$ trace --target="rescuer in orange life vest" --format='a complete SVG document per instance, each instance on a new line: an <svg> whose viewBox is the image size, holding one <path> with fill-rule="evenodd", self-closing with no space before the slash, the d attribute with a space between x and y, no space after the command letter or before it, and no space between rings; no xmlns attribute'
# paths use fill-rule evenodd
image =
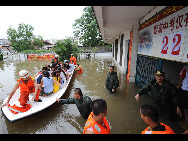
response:
<svg viewBox="0 0 188 141"><path fill-rule="evenodd" d="M143 130L141 134L175 134L172 129L168 126L162 123L160 123L158 122L159 118L159 116L158 112L156 108L150 105L146 104L145 104L141 106L140 111L141 117L144 121L145 123L149 125L149 127L147 127L144 131Z"/></svg>
<svg viewBox="0 0 188 141"><path fill-rule="evenodd" d="M70 63L72 59L73 61L74 59L74 65L76 65L76 58L72 55L74 54L71 54Z"/></svg>
<svg viewBox="0 0 188 141"><path fill-rule="evenodd" d="M98 100L94 100L91 104L92 111L87 120L85 124L85 125L84 129L83 134L110 134L110 127L108 122L106 118L107 112L107 105L105 100L101 99L96 99Z"/></svg>
<svg viewBox="0 0 188 141"><path fill-rule="evenodd" d="M79 73L83 73L82 67L78 64L77 63L76 71Z"/></svg>
<svg viewBox="0 0 188 141"><path fill-rule="evenodd" d="M22 70L19 72L20 78L17 82L9 96L7 102L2 105L2 107L6 106L8 105L10 100L18 88L20 87L20 98L17 100L19 101L21 106L25 106L27 102L29 99L29 95L30 93L34 93L33 98L32 96L32 100L39 102L43 102L41 101L43 100L39 99L40 90L38 85L35 79L32 79L30 75L29 77L29 71L23 70Z"/></svg>

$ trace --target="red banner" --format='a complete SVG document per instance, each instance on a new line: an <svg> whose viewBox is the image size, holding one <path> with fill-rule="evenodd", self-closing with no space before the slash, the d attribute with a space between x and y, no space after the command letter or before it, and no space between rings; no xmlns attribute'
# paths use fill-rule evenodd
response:
<svg viewBox="0 0 188 141"><path fill-rule="evenodd" d="M172 14L188 6L170 6L166 8L162 11L155 15L145 22L140 25L139 30L141 30L159 21Z"/></svg>
<svg viewBox="0 0 188 141"><path fill-rule="evenodd" d="M129 81L130 74L131 60L132 46L133 35L133 31L131 31L130 34L130 40L129 53L128 67L127 80L128 83Z"/></svg>
<svg viewBox="0 0 188 141"><path fill-rule="evenodd" d="M54 53L53 55L44 55L40 56L36 55L27 55L27 58L30 59L51 59L55 57Z"/></svg>

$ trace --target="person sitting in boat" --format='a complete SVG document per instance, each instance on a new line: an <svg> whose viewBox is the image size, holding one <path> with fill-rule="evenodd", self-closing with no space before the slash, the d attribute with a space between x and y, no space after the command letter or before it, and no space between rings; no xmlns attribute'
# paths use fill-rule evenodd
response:
<svg viewBox="0 0 188 141"><path fill-rule="evenodd" d="M74 64L74 60L71 60L71 63L69 65L71 69L72 72L73 70L75 65Z"/></svg>
<svg viewBox="0 0 188 141"><path fill-rule="evenodd" d="M41 81L40 87L42 87L43 97L50 95L52 93L53 93L54 88L53 83L54 83L60 86L65 87L63 86L54 79L51 77L50 76L48 71L44 71L43 73L43 77ZM43 88L42 86L43 84Z"/></svg>
<svg viewBox="0 0 188 141"><path fill-rule="evenodd" d="M19 73L20 78L17 82L9 96L7 102L2 105L2 107L6 106L8 105L10 100L18 88L20 87L20 96L18 100L19 101L21 106L26 106L26 102L27 103L29 99L29 95L30 93L34 93L33 97L31 98L36 102L43 102L41 101L43 100L39 99L39 95L41 90L40 90L38 85L35 79L30 76L29 75L29 71L23 70L22 69Z"/></svg>
<svg viewBox="0 0 188 141"><path fill-rule="evenodd" d="M52 76L54 80L55 80L59 83L61 84L61 78L60 73L57 72L59 71L54 71L53 73L52 71ZM61 85L59 85L55 83L53 83L54 88L53 93L58 91L60 86ZM63 86L63 85L62 84L62 86Z"/></svg>
<svg viewBox="0 0 188 141"><path fill-rule="evenodd" d="M66 84L66 75L64 71L60 68L58 68L58 76L62 77L61 78L61 83L64 87ZM60 88L58 89L60 89L64 88L60 86Z"/></svg>
<svg viewBox="0 0 188 141"><path fill-rule="evenodd" d="M71 69L69 65L66 65L67 72L66 70L66 73L65 71L67 82L69 78L72 74L72 73Z"/></svg>
<svg viewBox="0 0 188 141"><path fill-rule="evenodd" d="M67 104L76 104L77 107L80 113L84 119L87 119L90 114L92 110L90 106L90 105L92 101L90 97L83 95L81 89L79 88L75 88L74 93L74 98L62 99L56 98L56 100L58 103Z"/></svg>

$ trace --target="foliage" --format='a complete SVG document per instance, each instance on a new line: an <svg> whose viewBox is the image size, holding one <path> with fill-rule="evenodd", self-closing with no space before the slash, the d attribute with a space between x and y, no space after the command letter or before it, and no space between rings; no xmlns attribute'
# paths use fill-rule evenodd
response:
<svg viewBox="0 0 188 141"><path fill-rule="evenodd" d="M38 36L38 38L34 38L33 40L33 33L34 27L32 27L32 26L28 24L20 23L17 30L15 29L11 26L8 28L7 33L8 40L11 42L13 48L17 51L26 50L30 49L30 50L34 49L34 46L36 46L36 45L41 47L41 41L43 40L41 36ZM34 44L33 43L34 40Z"/></svg>
<svg viewBox="0 0 188 141"><path fill-rule="evenodd" d="M92 6L88 6L84 8L84 12L80 18L79 19L75 19L75 23L72 25L74 30L74 36L77 38L79 38L79 42L85 47L90 47L101 46L108 45L103 42L96 19L91 7Z"/></svg>
<svg viewBox="0 0 188 141"><path fill-rule="evenodd" d="M33 43L35 47L36 46L41 49L45 44L42 42L43 40L42 36L39 35L38 38L34 37L33 39Z"/></svg>
<svg viewBox="0 0 188 141"><path fill-rule="evenodd" d="M0 50L0 60L3 60L3 52L2 54Z"/></svg>
<svg viewBox="0 0 188 141"><path fill-rule="evenodd" d="M45 53L49 52L49 53L53 51L51 50L21 50L23 51L18 51L18 53L23 53L27 54L32 53L44 53L45 51Z"/></svg>
<svg viewBox="0 0 188 141"><path fill-rule="evenodd" d="M55 44L55 50L56 54L57 54L59 55L59 59L62 60L69 60L70 58L70 54L74 54L74 55L76 58L78 54L77 53L79 49L77 45L77 41L76 43L73 38L69 37L67 38L62 40L58 40Z"/></svg>

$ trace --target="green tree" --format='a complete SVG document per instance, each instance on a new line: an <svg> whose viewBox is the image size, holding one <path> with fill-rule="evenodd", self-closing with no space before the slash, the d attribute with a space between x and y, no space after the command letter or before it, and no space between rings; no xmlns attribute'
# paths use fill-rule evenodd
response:
<svg viewBox="0 0 188 141"><path fill-rule="evenodd" d="M36 45L39 49L43 47L45 44L41 41L43 41L42 35L41 37L40 35L36 38L37 37L33 38L33 43L35 47Z"/></svg>
<svg viewBox="0 0 188 141"><path fill-rule="evenodd" d="M56 54L57 54L59 55L59 59L62 60L69 60L70 58L70 54L74 54L74 55L76 58L78 54L77 53L79 49L77 45L77 41L76 43L73 38L69 37L67 38L62 40L58 40L55 44L55 50Z"/></svg>
<svg viewBox="0 0 188 141"><path fill-rule="evenodd" d="M107 45L103 42L96 19L91 6L88 6L84 8L84 12L80 18L79 19L75 19L75 23L72 25L74 30L74 32L73 32L75 37L78 38L80 43L84 45L82 46L89 47L102 46Z"/></svg>
<svg viewBox="0 0 188 141"><path fill-rule="evenodd" d="M18 51L27 50L33 50L34 48L34 46L43 47L41 46L45 44L42 43L42 39L43 40L41 36L39 34L38 38L33 38L33 33L34 27L32 27L32 26L28 24L20 23L17 30L13 28L12 27L12 26L9 27L7 31L7 35L8 39L11 43L13 48L15 48L13 49Z"/></svg>

